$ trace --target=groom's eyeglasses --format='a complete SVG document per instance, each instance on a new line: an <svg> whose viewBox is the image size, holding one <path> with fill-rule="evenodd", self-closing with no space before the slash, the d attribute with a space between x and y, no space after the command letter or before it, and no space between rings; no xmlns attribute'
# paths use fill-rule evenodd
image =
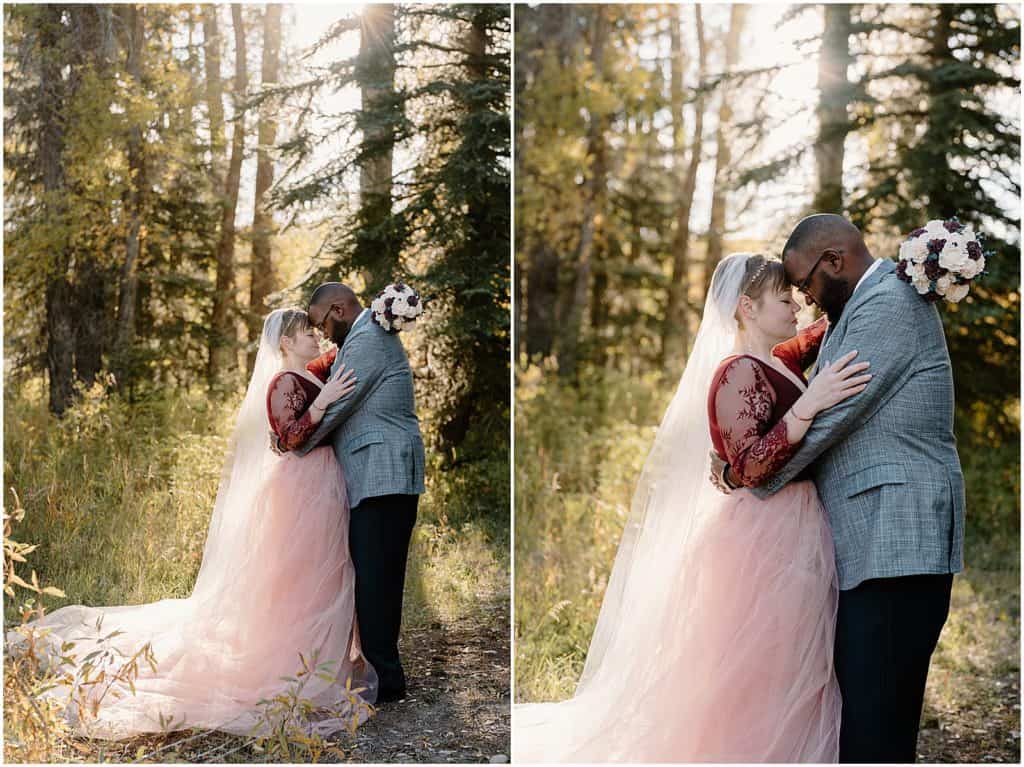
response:
<svg viewBox="0 0 1024 767"><path fill-rule="evenodd" d="M341 306L337 304L331 304L320 323L312 325L314 328L323 334L326 335L325 325L327 320L334 308Z"/></svg>
<svg viewBox="0 0 1024 767"><path fill-rule="evenodd" d="M838 252L832 249L826 249L821 254L814 264L809 272L806 276L796 287L799 292L806 297L814 301L814 297L808 292L808 286L816 270L826 255Z"/></svg>

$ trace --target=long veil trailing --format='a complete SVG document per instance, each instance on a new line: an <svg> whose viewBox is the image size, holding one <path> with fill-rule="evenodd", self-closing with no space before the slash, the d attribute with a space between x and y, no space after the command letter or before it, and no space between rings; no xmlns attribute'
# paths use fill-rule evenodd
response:
<svg viewBox="0 0 1024 767"><path fill-rule="evenodd" d="M701 526L721 506L723 498L708 481L711 446L707 409L708 390L718 365L732 352L738 331L735 315L749 253L725 257L714 273L694 346L639 478L579 684L574 697L564 702L518 705L513 709L514 757L516 761L645 761L644 754L658 754L657 740L679 725L670 710L651 710L653 701L666 700L659 692L669 664L687 664L687 659L672 658L665 641L687 617L679 614L683 573Z"/></svg>
<svg viewBox="0 0 1024 767"><path fill-rule="evenodd" d="M47 693L62 702L69 719L83 734L115 740L141 733L195 727L249 734L267 724L258 702L284 692L282 678L301 670L300 652L352 677L352 688L371 688L358 699L345 692L346 676L334 682L310 673L300 695L316 704L336 708L347 699L353 705L341 722L325 716L310 727L326 733L349 726L353 717L363 720L369 712L363 701L374 699L375 675L359 654L354 621L353 573L347 547L347 506L343 476L329 447L303 457L275 454L270 448L266 391L283 364L280 346L284 310L276 310L266 317L254 368L230 438L199 572L190 597L139 605L111 607L67 606L29 625L33 640L21 628L7 632L7 651L19 653L34 640L36 653L53 661L70 651L61 648L72 641L76 667L64 666L69 681ZM117 671L147 643L157 664L154 671L140 655L138 676L129 684ZM100 684L87 684L103 671Z"/></svg>

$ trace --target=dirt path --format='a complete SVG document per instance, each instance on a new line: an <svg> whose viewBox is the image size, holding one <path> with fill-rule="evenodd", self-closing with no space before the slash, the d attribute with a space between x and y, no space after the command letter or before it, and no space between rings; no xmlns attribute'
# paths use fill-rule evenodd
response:
<svg viewBox="0 0 1024 767"><path fill-rule="evenodd" d="M1020 673L1014 673L1001 680L959 674L955 705L932 708L926 708L918 741L918 763L1020 763ZM933 667L932 676L948 673Z"/></svg>
<svg viewBox="0 0 1024 767"><path fill-rule="evenodd" d="M452 625L434 624L404 631L401 650L408 681L408 694L405 700L382 705L376 716L359 728L354 739L343 739L338 745L347 752L347 761L373 763L390 762L445 763L488 762L503 755L507 761L510 745L510 659L509 608L507 601L482 606L477 620L468 620Z"/></svg>

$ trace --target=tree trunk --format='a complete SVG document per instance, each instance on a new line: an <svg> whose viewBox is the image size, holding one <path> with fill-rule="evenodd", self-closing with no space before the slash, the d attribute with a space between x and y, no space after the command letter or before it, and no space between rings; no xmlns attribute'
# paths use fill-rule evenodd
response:
<svg viewBox="0 0 1024 767"><path fill-rule="evenodd" d="M40 13L38 34L41 59L38 108L41 128L38 147L47 215L56 227L66 214L64 198L66 180L63 163L65 146L64 115L66 88L62 76L62 7L55 5L43 5ZM72 288L68 273L70 252L67 242L61 242L57 252L52 254L54 263L53 274L46 286L45 305L47 371L49 380L49 409L60 417L70 405L73 397L74 353L72 317L73 303Z"/></svg>
<svg viewBox="0 0 1024 767"><path fill-rule="evenodd" d="M223 86L221 74L221 55L222 41L220 37L218 19L219 5L202 5L202 24L204 36L204 55L205 85L209 122L211 162L211 175L214 187L219 193L224 187L224 125Z"/></svg>
<svg viewBox="0 0 1024 767"><path fill-rule="evenodd" d="M394 88L396 66L394 54L395 38L395 8L393 4L366 5L362 15L358 75L362 99L362 108L359 121L363 138L360 167L360 224L356 247L356 262L362 266L367 293L372 294L383 288L397 270L400 244L391 230L394 132L394 111L401 108L397 103Z"/></svg>
<svg viewBox="0 0 1024 767"><path fill-rule="evenodd" d="M954 146L954 129L950 122L939 117L950 109L948 101L953 86L939 78L931 77L926 80L926 92L929 103L927 127L919 143L918 156L921 170L912 177L912 189L919 199L928 201L929 218L947 218L963 214L957 203L957 197L950 188L950 148ZM935 6L933 26L930 31L931 47L927 54L928 58L927 65L935 72L956 66L958 61L950 47L950 40L954 33L953 23L963 6L941 4Z"/></svg>
<svg viewBox="0 0 1024 767"><path fill-rule="evenodd" d="M234 275L235 222L244 149L245 116L244 109L247 87L246 50L245 29L240 5L232 4L231 9L235 41L235 75L233 87L234 110L231 154L223 201L219 240L216 253L216 279L211 322L211 339L208 372L209 384L216 385L224 374L237 364L237 338L235 326L234 303L235 280Z"/></svg>
<svg viewBox="0 0 1024 767"><path fill-rule="evenodd" d="M553 350L557 322L556 311L559 294L558 276L559 257L554 248L546 242L537 240L529 250L527 280L526 353L531 360L536 357L545 358L550 356Z"/></svg>
<svg viewBox="0 0 1024 767"><path fill-rule="evenodd" d="M593 110L590 115L587 143L590 166L586 184L572 295L559 343L559 374L566 378L575 378L579 361L578 356L580 339L590 285L593 255L599 220L604 211L607 169L606 164L605 128L606 118L600 111ZM595 78L602 79L604 75L604 48L607 29L604 6L592 6L593 29L590 55Z"/></svg>
<svg viewBox="0 0 1024 767"><path fill-rule="evenodd" d="M560 300L560 275L561 263L557 249L551 244L542 226L533 226L523 230L530 233L529 241L523 240L526 254L525 273L525 351L528 359L547 358L554 352ZM573 6L548 3L536 7L536 36L529 48L552 52L555 66L562 68L569 67L575 41L573 25L575 10ZM549 56L524 56L521 64L518 60L514 71L517 78L528 76L531 84L536 83L545 67L553 65ZM528 112L529 94L524 84L516 92L518 110L515 124L518 137L528 120L535 124L543 122L545 116ZM521 165L525 151L521 142L517 142L516 163L516 179L518 184L529 183ZM516 16L527 6L516 5Z"/></svg>
<svg viewBox="0 0 1024 767"><path fill-rule="evenodd" d="M726 81L722 86L718 120L716 158L712 187L713 192L704 273L702 296L706 297L714 271L723 256L723 242L727 217L726 175L731 165L731 156L729 137L733 116L731 101L735 88ZM735 4L731 6L729 30L726 39L725 60L725 73L732 74L738 61L740 44L747 6Z"/></svg>
<svg viewBox="0 0 1024 767"><path fill-rule="evenodd" d="M74 279L74 378L89 387L98 379L103 366L103 355L116 337L113 320L115 305L110 295L118 288L117 269L100 263L100 256L94 244L86 242L75 248L73 258L76 265ZM71 26L74 31L77 55L82 63L90 63L95 74L102 80L110 76L109 67L116 62L121 49L114 30L123 27L113 20L119 6L103 5L78 5L71 7ZM69 80L72 92L79 78L72 76Z"/></svg>
<svg viewBox="0 0 1024 767"><path fill-rule="evenodd" d="M847 72L852 60L849 44L851 29L851 5L827 3L824 7L824 27L818 73L819 102L816 110L819 123L819 136L814 148L817 170L817 188L813 204L813 212L842 214L843 210L843 171L845 138L852 128L848 114L851 90Z"/></svg>
<svg viewBox="0 0 1024 767"><path fill-rule="evenodd" d="M703 127L706 104L702 88L706 74L706 45L701 7L698 3L694 7L696 32L698 44L698 89L694 102L695 121L690 146L689 162L680 188L675 217L675 230L672 242L673 267L661 337L660 367L676 354L684 357L689 348L689 325L688 296L690 284L689 267L690 217L699 167L703 150ZM670 10L670 29L672 60L671 87L671 103L673 126L673 156L681 167L684 149L683 110L683 50L680 29L681 18L678 5L671 5Z"/></svg>
<svg viewBox="0 0 1024 767"><path fill-rule="evenodd" d="M275 111L269 103L264 103L261 108L258 131L257 163L252 241L252 259L248 323L250 349L247 368L251 371L255 363L256 351L254 342L258 341L261 332L263 317L268 310L265 300L275 287L275 279L270 250L273 222L265 197L273 182L274 166L271 154L276 138ZM281 31L281 4L267 4L264 17L261 83L264 88L277 83L279 70Z"/></svg>
<svg viewBox="0 0 1024 767"><path fill-rule="evenodd" d="M143 126L134 123L130 128L127 145L131 185L125 207L128 227L125 259L121 270L116 333L115 372L119 388L124 389L130 386L133 369L131 362L135 339L136 320L135 313L138 290L138 264L142 241L142 228L144 197L146 182L145 143ZM143 88L142 60L144 54L145 6L128 5L123 7L122 14L128 42L126 68L128 75L133 79L132 87L142 92Z"/></svg>

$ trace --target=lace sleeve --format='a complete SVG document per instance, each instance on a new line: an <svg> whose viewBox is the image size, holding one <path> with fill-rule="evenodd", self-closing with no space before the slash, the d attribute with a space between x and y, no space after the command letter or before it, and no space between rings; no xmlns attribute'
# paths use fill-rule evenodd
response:
<svg viewBox="0 0 1024 767"><path fill-rule="evenodd" d="M786 364L789 369L801 376L816 360L819 352L822 340L828 327L828 319L824 315L815 322L799 331L796 336L773 347L772 354Z"/></svg>
<svg viewBox="0 0 1024 767"><path fill-rule="evenodd" d="M758 486L783 467L799 446L788 441L786 422L781 419L773 424L771 419L776 400L776 393L759 363L748 357L739 357L730 363L721 379L715 397L715 412L731 469L731 475L749 487Z"/></svg>
<svg viewBox="0 0 1024 767"><path fill-rule="evenodd" d="M316 429L317 425L310 420L308 395L295 374L285 374L280 376L272 383L268 398L268 404L271 426L278 439L278 447L283 451L293 450L306 442Z"/></svg>

